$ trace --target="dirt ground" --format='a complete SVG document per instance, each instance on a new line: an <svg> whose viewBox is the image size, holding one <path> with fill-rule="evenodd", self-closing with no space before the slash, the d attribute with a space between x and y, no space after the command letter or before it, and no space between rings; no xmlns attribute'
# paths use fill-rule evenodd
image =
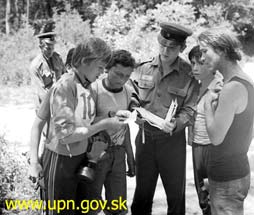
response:
<svg viewBox="0 0 254 215"><path fill-rule="evenodd" d="M35 115L33 105L30 103L12 104L14 103L6 105L0 105L0 135L5 134L5 138L10 141L16 143L10 146L12 148L20 153L28 150L29 137L30 133L31 126ZM195 190L193 177L191 148L190 146L187 146L186 190L186 215L194 215L202 214L198 206L197 196ZM161 181L159 180L158 182L154 200L153 211L153 215L161 215L166 214L167 208L166 202L166 198ZM250 191L248 196L245 202L245 215L254 215L254 151L254 145L252 142L249 155L252 171L252 183ZM131 204L134 191L135 187L135 178L128 178L128 205ZM133 125L131 126L132 138L133 140L137 131L137 126ZM134 149L135 151L135 147L133 144Z"/></svg>

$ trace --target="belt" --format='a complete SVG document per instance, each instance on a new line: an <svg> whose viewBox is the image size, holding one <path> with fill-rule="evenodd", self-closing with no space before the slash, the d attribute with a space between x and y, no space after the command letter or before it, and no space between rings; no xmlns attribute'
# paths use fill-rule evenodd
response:
<svg viewBox="0 0 254 215"><path fill-rule="evenodd" d="M150 132L155 133L161 134L159 133L164 134L166 133L164 132L160 129L151 125L147 122L144 122L144 130L149 132L150 134Z"/></svg>
<svg viewBox="0 0 254 215"><path fill-rule="evenodd" d="M105 150L108 151L120 149L125 147L122 145L109 145L107 149Z"/></svg>

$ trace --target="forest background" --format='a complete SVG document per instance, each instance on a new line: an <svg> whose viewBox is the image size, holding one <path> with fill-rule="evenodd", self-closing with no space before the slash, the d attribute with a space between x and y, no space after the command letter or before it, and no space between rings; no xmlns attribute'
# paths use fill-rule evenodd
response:
<svg viewBox="0 0 254 215"><path fill-rule="evenodd" d="M33 34L44 21L54 21L57 35L57 43L55 48L65 61L66 55L69 49L86 37L97 36L107 41L113 49L125 49L131 52L139 62L148 60L157 54L157 37L160 22L165 21L179 23L192 29L194 33L187 41L187 47L183 54L183 58L195 44L197 35L202 31L212 27L225 27L232 30L243 44L243 60L239 63L243 65L249 62L254 62L254 0L170 0L166 1L160 0L0 0L0 106L9 109L10 105L21 108L20 105L33 103L33 91L30 85L31 80L28 69L32 59L39 53L38 40ZM2 209L4 199L13 198L37 198L37 194L31 188L31 184L27 178L27 169L26 152L19 153L8 146L12 145L19 145L19 141L13 143L7 137L6 132L0 130L0 213L10 213ZM33 214L33 211L13 211L9 214ZM250 157L251 162L254 162L254 153Z"/></svg>

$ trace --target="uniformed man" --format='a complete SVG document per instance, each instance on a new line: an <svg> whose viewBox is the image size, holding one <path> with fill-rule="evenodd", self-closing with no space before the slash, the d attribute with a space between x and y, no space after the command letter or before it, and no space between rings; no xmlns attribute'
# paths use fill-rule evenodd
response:
<svg viewBox="0 0 254 215"><path fill-rule="evenodd" d="M38 34L37 37L39 40L39 45L41 52L32 62L30 67L30 71L32 79L32 83L36 90L36 110L38 109L39 105L42 101L48 91L51 87L61 76L66 70L63 62L59 54L54 51L54 46L56 42L55 37L56 33L51 31L45 33L46 28L42 27L41 33Z"/></svg>
<svg viewBox="0 0 254 215"><path fill-rule="evenodd" d="M190 65L177 55L186 48L186 38L192 34L192 31L180 25L168 23L161 23L161 30L158 36L159 48L159 54L150 61L141 64L134 73L132 78L138 89L142 107L165 120L170 105L173 100L177 100L178 105L175 117L170 122L169 129L159 129L145 122L140 129L136 139L136 162L137 168L136 187L133 202L131 207L132 215L146 215L151 214L153 199L158 177L160 175L167 197L168 210L167 215L181 215L185 214L185 179L186 151L185 128L192 120L196 103L198 91L198 84L190 74L191 70Z"/></svg>

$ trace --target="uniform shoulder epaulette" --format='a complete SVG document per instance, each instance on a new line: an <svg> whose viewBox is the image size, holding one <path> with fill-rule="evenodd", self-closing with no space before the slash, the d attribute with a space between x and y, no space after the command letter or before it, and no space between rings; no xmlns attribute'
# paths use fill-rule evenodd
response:
<svg viewBox="0 0 254 215"><path fill-rule="evenodd" d="M56 52L55 53L54 51L52 56L59 57L61 58L60 54Z"/></svg>
<svg viewBox="0 0 254 215"><path fill-rule="evenodd" d="M185 59L181 58L180 58L179 62L180 60L180 71L185 71L186 73L187 74L191 76L192 76L192 71L191 66Z"/></svg>
<svg viewBox="0 0 254 215"><path fill-rule="evenodd" d="M31 64L31 68L34 68L39 69L41 66L43 62L42 55L40 54L38 55L32 60Z"/></svg>
<svg viewBox="0 0 254 215"><path fill-rule="evenodd" d="M137 65L138 67L143 65L147 63L151 63L154 59L155 58L151 58L148 60L139 62Z"/></svg>

